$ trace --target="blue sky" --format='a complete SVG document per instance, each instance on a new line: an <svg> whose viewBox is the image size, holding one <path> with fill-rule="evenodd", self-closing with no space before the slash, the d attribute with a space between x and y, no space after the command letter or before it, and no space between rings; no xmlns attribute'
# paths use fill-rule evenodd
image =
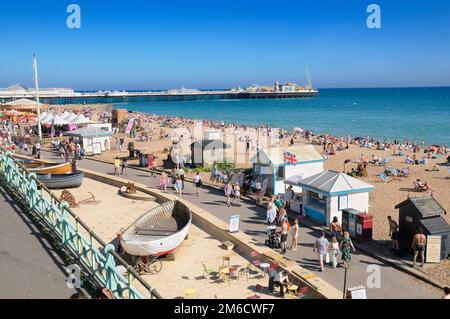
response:
<svg viewBox="0 0 450 319"><path fill-rule="evenodd" d="M444 86L450 86L450 0L419 1L415 0L310 0L260 1L248 0L231 1L215 0L168 1L138 0L119 1L91 0L43 0L39 1L0 1L0 88L17 82L30 86L34 83L31 62L32 52L38 55L41 87L71 87L77 89L157 89L177 87L216 88L243 86L251 83L268 84L278 81L306 82L304 64L308 65L313 78L313 85L321 88L328 87ZM378 3L382 9L382 29L372 30L366 27L366 8L371 3ZM71 3L80 4L82 29L76 30L66 28L66 7Z"/></svg>

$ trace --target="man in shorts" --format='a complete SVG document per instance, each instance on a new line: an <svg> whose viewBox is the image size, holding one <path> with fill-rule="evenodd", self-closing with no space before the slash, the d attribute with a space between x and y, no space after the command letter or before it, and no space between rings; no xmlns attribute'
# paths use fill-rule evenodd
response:
<svg viewBox="0 0 450 319"><path fill-rule="evenodd" d="M421 267L424 267L424 255L426 243L426 237L423 233L423 229L420 228L416 234L414 236L413 240L412 247L414 251L413 264L413 268L415 267L416 263L417 256L418 256L420 252L421 263Z"/></svg>
<svg viewBox="0 0 450 319"><path fill-rule="evenodd" d="M321 230L321 236L316 241L314 245L313 252L317 251L320 265L320 271L324 272L324 262L326 258L326 256L328 252L329 246L329 242L325 237L325 232Z"/></svg>

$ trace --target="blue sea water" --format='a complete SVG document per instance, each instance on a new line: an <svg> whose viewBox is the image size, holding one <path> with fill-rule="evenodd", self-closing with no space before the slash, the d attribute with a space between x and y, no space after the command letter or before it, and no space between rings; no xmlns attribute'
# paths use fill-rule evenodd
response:
<svg viewBox="0 0 450 319"><path fill-rule="evenodd" d="M166 115L218 120L250 125L263 125L268 124L273 127L291 128L299 127L317 132L326 132L340 136L344 136L348 133L354 137L359 136L372 136L378 139L396 139L450 146L450 87L442 88L337 89L322 89L318 98L298 99L271 99L180 101L140 102L116 104L114 108L125 108L129 110Z"/></svg>

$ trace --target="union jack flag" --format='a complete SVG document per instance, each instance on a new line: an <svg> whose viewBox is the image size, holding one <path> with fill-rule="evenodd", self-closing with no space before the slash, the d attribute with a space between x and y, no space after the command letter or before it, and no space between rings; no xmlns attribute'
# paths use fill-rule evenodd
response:
<svg viewBox="0 0 450 319"><path fill-rule="evenodd" d="M296 155L288 151L284 151L284 162L287 164L291 164L296 165L298 161L298 159Z"/></svg>

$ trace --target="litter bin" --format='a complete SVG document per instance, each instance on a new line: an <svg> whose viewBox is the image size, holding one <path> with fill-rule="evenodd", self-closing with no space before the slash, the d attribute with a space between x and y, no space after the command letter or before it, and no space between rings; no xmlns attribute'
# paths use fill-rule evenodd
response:
<svg viewBox="0 0 450 319"><path fill-rule="evenodd" d="M364 213L356 215L356 234L355 238L358 240L363 241L368 241L372 240L373 226L373 215L369 214L365 214Z"/></svg>
<svg viewBox="0 0 450 319"><path fill-rule="evenodd" d="M147 153L144 153L140 152L139 155L139 166L142 167L147 167L148 160L147 157Z"/></svg>
<svg viewBox="0 0 450 319"><path fill-rule="evenodd" d="M344 231L348 231L350 235L351 238L355 238L356 234L356 217L357 215L362 213L363 212L350 208L342 210L342 227Z"/></svg>

